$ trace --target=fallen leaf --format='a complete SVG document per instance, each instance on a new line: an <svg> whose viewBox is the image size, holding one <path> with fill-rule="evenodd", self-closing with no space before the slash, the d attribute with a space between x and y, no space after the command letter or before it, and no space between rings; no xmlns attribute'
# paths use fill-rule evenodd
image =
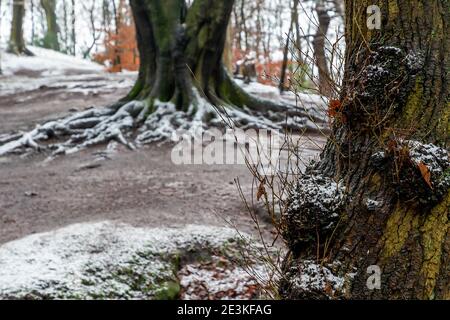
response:
<svg viewBox="0 0 450 320"><path fill-rule="evenodd" d="M433 189L431 181L431 173L428 167L422 162L421 161L418 165L418 167L420 171L423 178L427 184L430 188L431 189Z"/></svg>
<svg viewBox="0 0 450 320"><path fill-rule="evenodd" d="M331 118L336 117L341 111L341 109L342 105L340 100L332 99L329 103L328 114Z"/></svg>

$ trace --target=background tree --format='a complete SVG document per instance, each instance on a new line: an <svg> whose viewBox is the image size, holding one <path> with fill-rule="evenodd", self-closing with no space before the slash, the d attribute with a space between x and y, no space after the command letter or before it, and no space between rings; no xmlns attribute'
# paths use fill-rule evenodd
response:
<svg viewBox="0 0 450 320"><path fill-rule="evenodd" d="M2 7L2 0L0 0L0 25L1 27L1 22L2 16L1 12L3 11L1 11ZM0 52L0 75L2 75L2 69L1 64L2 56L1 49ZM0 41L1 39L1 33L0 35Z"/></svg>
<svg viewBox="0 0 450 320"><path fill-rule="evenodd" d="M9 43L8 48L8 52L16 54L32 55L32 53L26 48L24 39L23 34L23 21L25 13L25 2L22 0L13 0L13 17L11 25L11 30Z"/></svg>
<svg viewBox="0 0 450 320"><path fill-rule="evenodd" d="M56 7L56 0L41 0L41 5L45 11L46 21L46 32L43 41L43 47L57 51L60 51L60 46L58 36L60 30L57 22Z"/></svg>
<svg viewBox="0 0 450 320"><path fill-rule="evenodd" d="M285 261L284 270L286 277L281 284L281 292L285 298L326 297L343 295L348 298L433 299L450 299L450 192L449 139L450 125L449 90L450 36L448 32L450 20L450 4L447 0L401 1L346 0L347 55L344 83L340 101L329 106L335 109L333 134L322 155L320 162L310 167L305 177L300 180L288 202L284 234L291 250ZM317 277L331 281L331 285L320 288L296 285L300 276L312 270ZM370 30L367 26L367 7L374 4L381 8L382 30ZM381 272L381 290L370 290L367 286L368 266L378 265ZM349 285L336 290L335 276L347 280ZM311 260L321 264L315 270L304 266ZM325 196L318 199L311 196L311 192ZM326 197L328 191L335 194L334 198Z"/></svg>
<svg viewBox="0 0 450 320"><path fill-rule="evenodd" d="M315 63L318 69L318 80L319 92L323 95L330 96L332 92L332 82L330 74L330 69L328 64L328 60L326 52L326 44L327 36L331 22L331 18L328 13L328 9L326 8L324 0L317 0L316 3L315 9L318 19L318 23L317 30L312 42L314 50L314 57Z"/></svg>
<svg viewBox="0 0 450 320"><path fill-rule="evenodd" d="M301 49L301 45L299 33L299 23L298 18L299 20L298 10L299 0L293 0L292 4L291 13L291 20L289 30L287 34L286 44L285 45L283 55L283 60L281 68L281 73L280 77L279 88L280 92L284 91L286 87L286 82L289 54L290 43L293 42L294 36L296 34L295 47ZM294 33L294 29L295 27L296 32Z"/></svg>

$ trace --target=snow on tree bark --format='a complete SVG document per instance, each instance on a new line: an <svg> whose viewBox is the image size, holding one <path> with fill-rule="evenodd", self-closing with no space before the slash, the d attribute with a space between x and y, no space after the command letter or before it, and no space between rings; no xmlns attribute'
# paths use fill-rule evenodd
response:
<svg viewBox="0 0 450 320"><path fill-rule="evenodd" d="M285 276L280 285L280 292L285 298L316 297L318 292L294 285L301 273L298 267L305 260L318 260L325 264L332 262L339 264L333 275L350 279L350 285L338 294L324 291L320 298L340 297L362 299L450 299L450 188L449 136L450 128L449 87L450 39L447 31L450 23L450 2L443 0L417 1L401 1L346 0L347 58L340 112L333 125L333 133L318 163L309 169L331 179L330 186L341 180L345 183L346 203L333 213L340 215L339 221L332 233L325 234L312 230L307 234L299 234L296 225L306 208L298 206L287 221L288 239L314 238L308 246L299 246L291 241L290 252L284 263ZM374 3L382 9L382 30L368 30L366 8ZM371 290L367 285L369 266L378 265L381 271L381 290ZM297 184L302 185L305 177Z"/></svg>

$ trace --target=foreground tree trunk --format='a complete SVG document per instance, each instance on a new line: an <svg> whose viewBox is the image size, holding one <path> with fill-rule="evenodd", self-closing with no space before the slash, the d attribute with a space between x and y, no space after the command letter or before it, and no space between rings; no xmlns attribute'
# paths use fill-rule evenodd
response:
<svg viewBox="0 0 450 320"><path fill-rule="evenodd" d="M13 0L13 17L11 27L10 39L8 47L8 52L16 54L21 54L32 55L32 53L26 48L25 43L23 36L23 21L25 13L25 2L22 0Z"/></svg>
<svg viewBox="0 0 450 320"><path fill-rule="evenodd" d="M57 51L60 51L60 46L58 36L59 31L59 27L57 22L56 9L56 0L41 0L41 5L45 11L46 19L46 24L47 28L46 33L43 40L43 47L46 48Z"/></svg>
<svg viewBox="0 0 450 320"><path fill-rule="evenodd" d="M333 136L329 141L318 164L314 165L299 182L287 204L284 235L291 249L284 266L284 278L281 282L280 291L285 298L327 298L450 299L450 185L449 144L450 36L448 32L450 21L450 4L447 0L410 1L396 0L392 1L348 0L346 6L347 59L343 91L340 103L335 109ZM368 5L378 4L381 9L382 30L368 30L366 21ZM308 282L313 276L322 281Z"/></svg>

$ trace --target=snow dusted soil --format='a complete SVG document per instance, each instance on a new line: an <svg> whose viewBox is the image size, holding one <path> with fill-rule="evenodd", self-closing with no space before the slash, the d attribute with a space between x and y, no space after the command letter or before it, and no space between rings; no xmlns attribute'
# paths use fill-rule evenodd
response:
<svg viewBox="0 0 450 320"><path fill-rule="evenodd" d="M36 57L18 57L8 54L2 54L2 67L3 75L0 75L0 116L2 120L0 128L1 133L33 129L35 125L95 106L104 106L115 102L127 94L133 84L137 73L128 73L112 74L105 72L103 67L94 63L55 52L39 48L31 47Z"/></svg>
<svg viewBox="0 0 450 320"><path fill-rule="evenodd" d="M120 144L110 143L107 149L101 146L46 162L48 155L36 153L23 156L12 154L0 158L0 246L0 298L30 293L38 297L78 297L93 298L110 297L119 298L166 297L179 289L180 298L254 298L258 294L256 283L241 266L234 264L219 254L214 254L212 259L185 261L176 267L176 276L170 266L177 265L172 261L154 259L153 254L164 252L165 258L186 247L168 243L182 239L188 242L192 240L201 247L214 233L218 247L236 235L229 229L217 229L236 225L243 232L256 236L254 224L238 195L234 179L238 177L245 194L249 196L253 187L248 169L243 165L174 165L170 159L171 146L153 144L132 152ZM4 75L0 76L0 135L13 131L30 130L38 124L95 106L106 106L124 96L132 86L136 73L106 74L98 65L32 47L38 58L1 56ZM129 287L130 259L145 248L149 246L155 265L146 265L142 272L148 272L147 267L161 271L162 277L158 281L153 277L135 282L136 286L157 282L147 294ZM320 136L302 137L305 157L316 157L325 139ZM263 235L271 244L273 228L259 211ZM264 87L254 84L246 89L276 98L277 92L263 92ZM88 276L86 266L94 262L100 264L102 272ZM203 225L199 242L194 241L200 230L186 225ZM111 255L120 257L119 264L112 264ZM99 279L103 278L109 289L102 288Z"/></svg>
<svg viewBox="0 0 450 320"><path fill-rule="evenodd" d="M217 293L222 292L224 296L242 297L250 293L249 298L254 298L256 284L248 273L231 271L225 274L226 280L211 282L213 268L208 272L195 270L192 264L198 261L206 261L214 253L224 256L238 256L240 243L248 242L248 237L243 236L232 229L189 225L180 229L157 228L153 229L137 228L127 225L108 222L97 222L72 225L55 231L34 235L0 246L0 298L59 299L63 298L90 299L104 298L111 299L157 299L178 298L181 288L185 299L197 297L192 286L200 282L207 282ZM177 273L183 266L183 270L178 281ZM225 264L230 264L228 259L222 258Z"/></svg>

